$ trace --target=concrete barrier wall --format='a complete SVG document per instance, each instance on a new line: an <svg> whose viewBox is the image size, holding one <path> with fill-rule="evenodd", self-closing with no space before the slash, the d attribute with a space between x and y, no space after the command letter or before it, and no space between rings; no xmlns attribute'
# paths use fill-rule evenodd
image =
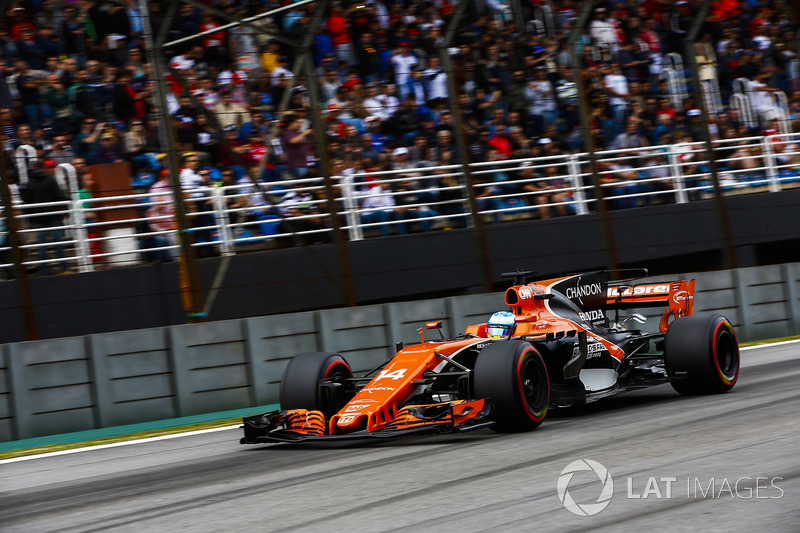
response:
<svg viewBox="0 0 800 533"><path fill-rule="evenodd" d="M396 341L413 342L420 340L418 329L427 321L443 320L445 334L454 335L468 325L485 321L491 313L504 308L502 292L439 299L297 313L3 345L0 354L0 441L4 441L276 403L281 375L290 357L305 351L328 351L342 354L357 372L373 368L394 354ZM781 265L669 277L653 277L653 281L696 278L695 312L710 311L720 312L731 320L741 342L800 334L800 264ZM656 330L662 312L657 308L643 311L648 320L644 329ZM434 331L424 331L427 340L439 335Z"/></svg>

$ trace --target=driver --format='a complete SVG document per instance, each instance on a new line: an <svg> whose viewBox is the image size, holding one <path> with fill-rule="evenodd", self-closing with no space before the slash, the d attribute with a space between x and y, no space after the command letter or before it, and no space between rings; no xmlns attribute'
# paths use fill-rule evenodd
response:
<svg viewBox="0 0 800 533"><path fill-rule="evenodd" d="M494 313L490 318L487 324L487 333L488 337L493 339L507 337L511 335L515 328L515 324L514 315L508 311L500 311Z"/></svg>

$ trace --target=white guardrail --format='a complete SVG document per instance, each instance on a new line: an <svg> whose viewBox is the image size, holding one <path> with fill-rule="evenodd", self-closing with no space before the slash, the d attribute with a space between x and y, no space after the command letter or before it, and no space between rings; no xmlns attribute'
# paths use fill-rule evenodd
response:
<svg viewBox="0 0 800 533"><path fill-rule="evenodd" d="M85 271L174 258L179 250L170 192L81 199L75 192L74 175L59 168L59 181L73 192L68 201L48 204L15 204L25 264L43 271ZM233 254L237 251L333 241L332 228L323 177L258 183L258 188L250 181L185 191L194 245L202 255ZM471 220L461 165L452 165L333 176L336 210L347 237L351 240L470 226ZM513 220L578 215L598 211L586 153L517 160L502 160L471 165L478 212L488 224ZM597 152L597 164L606 203L611 210L668 203L683 203L710 198L714 192L704 143L691 143ZM721 186L726 195L773 191L800 186L800 133L774 136L720 139L712 142ZM0 270L12 267L6 234L1 232ZM55 214L59 224L40 224L42 217ZM126 216L107 216L115 211Z"/></svg>

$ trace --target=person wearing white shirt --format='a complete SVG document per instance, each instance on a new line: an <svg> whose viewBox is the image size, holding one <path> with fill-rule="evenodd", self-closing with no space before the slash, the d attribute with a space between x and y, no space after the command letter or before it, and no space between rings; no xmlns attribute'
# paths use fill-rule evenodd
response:
<svg viewBox="0 0 800 533"><path fill-rule="evenodd" d="M390 62L392 63L395 75L395 84L399 87L404 87L411 73L411 67L419 63L418 58L411 53L408 43L403 43L399 50L391 57Z"/></svg>
<svg viewBox="0 0 800 533"><path fill-rule="evenodd" d="M400 105L400 100L394 95L395 89L394 85L388 84L383 86L383 93L375 98L380 102L381 108L381 113L374 116L379 116L382 120L386 120L383 117L389 118L396 112Z"/></svg>
<svg viewBox="0 0 800 533"><path fill-rule="evenodd" d="M780 115L780 110L771 94L775 92L779 92L779 89L768 86L764 81L770 74L769 68L762 68L754 78L747 85L747 91L749 95L752 106L758 114L760 123L762 126Z"/></svg>
<svg viewBox="0 0 800 533"><path fill-rule="evenodd" d="M182 190L189 193L190 197L196 197L203 196L202 192L197 191L198 188L202 187L204 183L204 179L198 171L199 167L199 156L195 153L191 153L184 158L184 167L180 170L179 178Z"/></svg>
<svg viewBox="0 0 800 533"><path fill-rule="evenodd" d="M432 56L429 62L429 66L424 73L424 77L428 85L428 102L446 99L448 95L447 80L447 75L444 71L441 66L440 58L436 56Z"/></svg>
<svg viewBox="0 0 800 533"><path fill-rule="evenodd" d="M623 127L628 105L627 98L629 91L627 79L622 73L620 65L616 62L612 62L612 72L604 76L604 87L609 96L609 104L612 110L614 120L617 126L617 134Z"/></svg>
<svg viewBox="0 0 800 533"><path fill-rule="evenodd" d="M382 120L385 120L390 116L383 106L383 100L379 94L377 86L369 85L366 89L366 97L363 102L363 107L371 116L375 116Z"/></svg>
<svg viewBox="0 0 800 533"><path fill-rule="evenodd" d="M292 80L294 76L292 72L288 68L288 58L282 56L279 60L279 65L271 71L271 83L273 87L278 85L281 78L281 76L285 76L288 81Z"/></svg>
<svg viewBox="0 0 800 533"><path fill-rule="evenodd" d="M361 216L362 224L369 224L384 223L395 218L394 208L396 207L396 202L394 197L388 184L384 183L377 183L368 190L363 200L361 207ZM387 224L378 226L382 236L388 236L390 228Z"/></svg>
<svg viewBox="0 0 800 533"><path fill-rule="evenodd" d="M596 18L590 23L590 34L597 45L608 47L615 55L620 45L615 25L608 17L608 13L607 9L602 7L595 9Z"/></svg>

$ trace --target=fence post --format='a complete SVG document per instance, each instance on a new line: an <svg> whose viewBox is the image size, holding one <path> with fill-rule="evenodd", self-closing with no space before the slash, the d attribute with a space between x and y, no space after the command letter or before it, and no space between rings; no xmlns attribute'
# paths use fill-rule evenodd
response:
<svg viewBox="0 0 800 533"><path fill-rule="evenodd" d="M767 136L763 138L762 145L762 150L765 162L769 187L770 192L780 192L780 184L778 180L778 172L776 166L777 161L776 160L774 146L774 136Z"/></svg>
<svg viewBox="0 0 800 533"><path fill-rule="evenodd" d="M233 255L233 238L230 225L230 220L225 200L225 194L222 187L216 187L212 189L212 203L214 208L215 216L217 220L219 239L221 243L221 251L222 255Z"/></svg>
<svg viewBox="0 0 800 533"><path fill-rule="evenodd" d="M68 163L60 163L56 169L56 176L62 187L68 190L71 200L69 207L69 218L73 229L68 231L73 234L77 248L78 267L80 272L86 272L93 271L93 262L90 256L91 252L88 242L88 237L85 222L83 203L80 197L76 172L74 166Z"/></svg>
<svg viewBox="0 0 800 533"><path fill-rule="evenodd" d="M348 226L348 232L351 241L363 240L363 228L361 227L359 214L358 203L355 198L354 184L352 175L344 175L340 177L336 176L340 181L340 191L342 195L346 221Z"/></svg>
<svg viewBox="0 0 800 533"><path fill-rule="evenodd" d="M688 198L684 187L683 178L683 174L681 166L678 160L678 156L675 152L674 145L670 145L668 156L669 161L672 168L673 182L675 184L676 194L676 201L679 203L688 203Z"/></svg>
<svg viewBox="0 0 800 533"><path fill-rule="evenodd" d="M578 154L569 154L567 162L567 166L574 191L574 204L576 208L576 214L581 215L588 213L587 201L584 193L584 189L579 159Z"/></svg>

